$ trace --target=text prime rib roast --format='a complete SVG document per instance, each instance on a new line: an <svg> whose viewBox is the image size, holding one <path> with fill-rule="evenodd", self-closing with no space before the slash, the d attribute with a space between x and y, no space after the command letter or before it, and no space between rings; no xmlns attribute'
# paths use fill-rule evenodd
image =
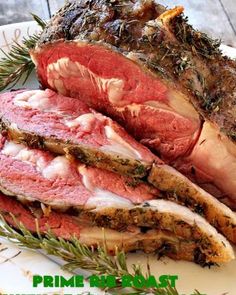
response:
<svg viewBox="0 0 236 295"><path fill-rule="evenodd" d="M202 266L231 261L235 256L229 241L236 244L236 215L233 211L236 207L236 174L234 73L235 67L234 62L222 56L219 50L219 44L191 28L181 14L183 10L180 6L172 10L167 10L153 1L128 1L86 0L80 1L69 1L49 22L31 56L36 66L39 79L44 90L18 90L0 95L0 191L0 211L12 226L17 226L12 214L32 232L45 233L49 227L56 236L70 239L73 234L85 245L94 246L104 243L104 231L109 251L113 252L117 247L126 251L141 250L195 262ZM38 229L34 221L36 217L38 221Z"/></svg>

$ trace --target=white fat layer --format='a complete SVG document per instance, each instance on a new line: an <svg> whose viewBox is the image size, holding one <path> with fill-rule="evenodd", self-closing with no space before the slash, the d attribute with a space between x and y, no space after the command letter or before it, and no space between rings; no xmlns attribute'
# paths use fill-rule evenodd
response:
<svg viewBox="0 0 236 295"><path fill-rule="evenodd" d="M138 241L139 239L144 240L157 239L161 240L164 239L168 239L173 241L176 242L177 240L176 238L167 234L166 233L155 230L148 231L147 233L143 234L138 227L133 227L129 231L121 232L114 230L106 228L97 227L93 226L94 227L84 227L81 229L80 238L80 243L91 244L89 245L94 244L102 242L103 244L104 240L104 236L107 243L108 242L108 246L118 246L118 247L123 245L125 241L134 243ZM78 221L81 223L80 219Z"/></svg>
<svg viewBox="0 0 236 295"><path fill-rule="evenodd" d="M129 201L129 200L122 197L111 192L97 188L96 187L93 193L93 197L90 198L87 202L85 206L87 208L95 208L99 211L100 209L109 208L132 208L133 206L132 202Z"/></svg>
<svg viewBox="0 0 236 295"><path fill-rule="evenodd" d="M168 104L160 102L161 101L146 101L141 104L128 104L122 107L116 107L116 111L122 112L126 110L129 110L132 116L135 117L139 116L140 112L143 107L155 109L164 110L168 112L172 112L177 116L182 116L186 118L194 119L195 120L199 120L199 116L191 104L184 99L179 93L175 92L174 91L171 95L169 94L170 99L169 100Z"/></svg>
<svg viewBox="0 0 236 295"><path fill-rule="evenodd" d="M171 107L166 104L163 103L158 101L145 101L144 104L145 106L157 109L165 110L170 111L172 111Z"/></svg>
<svg viewBox="0 0 236 295"><path fill-rule="evenodd" d="M64 115L64 112L58 108L58 106L53 103L52 104L51 97L57 94L51 90L47 89L45 90L40 90L26 91L22 93L16 95L13 101L13 104L20 107L27 109L32 109L39 110L43 112L46 112L55 113L62 116ZM11 128L17 129L17 125L15 123L11 123Z"/></svg>
<svg viewBox="0 0 236 295"><path fill-rule="evenodd" d="M139 116L139 114L141 110L141 108L142 106L138 104L130 104L132 105L127 105L127 107L129 110L132 116L135 117Z"/></svg>
<svg viewBox="0 0 236 295"><path fill-rule="evenodd" d="M99 209L108 208L129 208L133 206L132 202L131 202L127 199L123 197L106 190L101 189L97 187L93 184L91 179L89 177L87 172L87 168L83 165L79 165L78 167L78 171L82 176L82 182L83 184L86 188L87 189L93 193L93 195L87 202L85 206L87 208L95 208Z"/></svg>
<svg viewBox="0 0 236 295"><path fill-rule="evenodd" d="M39 173L40 172L46 179L56 179L57 177L64 178L68 177L70 174L70 163L68 159L64 156L59 156L55 158L49 163L47 162L45 158L42 154L28 148L23 145L12 142L6 142L1 152L3 155L9 156L17 160L33 165Z"/></svg>
<svg viewBox="0 0 236 295"><path fill-rule="evenodd" d="M22 144L17 144L13 142L6 142L1 152L1 153L5 155L14 157L18 155L17 154L21 151L25 149L25 146Z"/></svg>
<svg viewBox="0 0 236 295"><path fill-rule="evenodd" d="M104 229L100 227L91 227L87 228L81 229L80 236L80 241L81 243L90 244L104 242L104 236L107 242L109 243L108 246L121 246L124 241L128 241L132 240L136 241L138 237L137 236L137 232L133 233L129 232L121 232L123 233L114 230L108 229ZM150 235L146 235L147 238Z"/></svg>
<svg viewBox="0 0 236 295"><path fill-rule="evenodd" d="M124 81L120 79L116 78L107 79L99 77L99 76L78 62L72 62L69 58L63 58L59 59L54 63L48 65L47 70L48 79L50 80L50 85L56 88L60 93L64 94L67 92L61 79L59 83L59 77L67 78L70 77L76 77L79 79L89 79L93 85L97 87L100 93L104 92L107 93L108 98L110 102L116 104L121 99L123 95Z"/></svg>
<svg viewBox="0 0 236 295"><path fill-rule="evenodd" d="M108 98L111 103L116 105L122 99L123 93L124 82L122 80L116 79L109 79L109 80L105 85L105 89L107 89Z"/></svg>
<svg viewBox="0 0 236 295"><path fill-rule="evenodd" d="M50 101L50 95L54 94L53 93L52 91L46 91L36 90L34 91L28 91L18 94L14 99L14 104L21 107L40 110L44 112L51 112L56 113L62 116L63 116L63 112L57 109L57 106L53 105ZM92 123L93 123L95 119L99 119L100 121L104 120L103 116L99 114L87 113L89 114L84 114L74 119L68 120L70 119L65 119L64 122L65 125L70 128L75 128L79 126L80 126L83 131L90 131L91 129ZM17 125L14 123L12 123L11 126L12 129L17 129Z"/></svg>
<svg viewBox="0 0 236 295"><path fill-rule="evenodd" d="M130 104L123 106L125 107L116 107L116 110L120 112L124 112L125 110L129 110L133 118L134 117L138 117L142 107L144 106L140 104L138 104L132 103L134 104Z"/></svg>
<svg viewBox="0 0 236 295"><path fill-rule="evenodd" d="M43 156L37 153L33 150L31 150L23 145L12 142L6 142L2 150L2 154L9 156L17 160L19 160L23 162L32 164L36 167L37 171L42 172L45 168L47 164Z"/></svg>
<svg viewBox="0 0 236 295"><path fill-rule="evenodd" d="M185 117L194 119L200 121L198 112L196 110L193 105L194 104L191 104L187 98L183 96L184 95L179 92L175 91L171 91L168 95L169 101L168 103L172 110Z"/></svg>
<svg viewBox="0 0 236 295"><path fill-rule="evenodd" d="M87 169L85 165L78 165L78 169L77 167L79 173L82 177L82 181L84 185L87 189L88 190L92 192L94 191L94 186L89 178L87 174Z"/></svg>
<svg viewBox="0 0 236 295"><path fill-rule="evenodd" d="M92 125L96 118L94 114L92 113L87 113L89 114L84 114L72 120L65 120L65 125L70 128L75 128L79 127L84 131L88 131L88 133L91 129Z"/></svg>
<svg viewBox="0 0 236 295"><path fill-rule="evenodd" d="M46 92L42 90L35 90L31 91L26 91L16 95L13 102L15 105L20 107L34 109L38 109L44 111L44 110L49 108L50 106L50 101L48 95L47 97L47 92Z"/></svg>
<svg viewBox="0 0 236 295"><path fill-rule="evenodd" d="M15 123L11 123L10 125L10 129L13 130L18 131L19 130L17 124Z"/></svg>
<svg viewBox="0 0 236 295"><path fill-rule="evenodd" d="M152 208L152 210L157 210L162 213L169 213L177 217L181 220L192 226L197 225L201 231L205 233L209 236L212 236L215 240L216 241L218 240L219 242L223 243L228 250L230 255L234 258L234 253L232 248L230 244L225 237L218 233L216 229L212 226L202 217L201 216L194 213L189 209L183 206L177 204L170 201L162 200L151 200L153 201L148 201L148 203Z"/></svg>
<svg viewBox="0 0 236 295"><path fill-rule="evenodd" d="M65 95L66 97L67 93L67 92L64 86L64 84L62 80L60 78L59 76L59 78L54 80L54 86L60 94Z"/></svg>
<svg viewBox="0 0 236 295"><path fill-rule="evenodd" d="M133 158L138 160L142 160L142 157L139 152L135 149L122 138L109 126L105 126L105 133L107 138L110 142L110 145L105 145L100 148L102 150L108 152L119 154L126 157Z"/></svg>
<svg viewBox="0 0 236 295"><path fill-rule="evenodd" d="M95 189L94 186L88 176L87 169L85 165L78 165L78 171L82 177L82 182L86 188L87 189L92 192L94 192Z"/></svg>
<svg viewBox="0 0 236 295"><path fill-rule="evenodd" d="M151 108L163 110L167 111L172 112L176 115L182 116L186 118L194 119L195 120L199 120L199 116L196 112L195 110L190 103L185 100L181 95L176 92L173 92L173 94L169 95L171 97L168 104L163 103L158 101L148 101L144 102L144 105Z"/></svg>
<svg viewBox="0 0 236 295"><path fill-rule="evenodd" d="M15 159L24 162L32 164L35 166L38 172L42 172L43 170L46 166L47 165L45 159L40 154L36 154L33 150L30 150L26 148L25 148L21 150L20 150L18 154L14 156Z"/></svg>
<svg viewBox="0 0 236 295"><path fill-rule="evenodd" d="M42 174L45 178L50 179L55 179L58 177L62 178L66 178L69 174L70 176L70 161L64 156L59 156L55 158L54 158L49 165L42 170Z"/></svg>

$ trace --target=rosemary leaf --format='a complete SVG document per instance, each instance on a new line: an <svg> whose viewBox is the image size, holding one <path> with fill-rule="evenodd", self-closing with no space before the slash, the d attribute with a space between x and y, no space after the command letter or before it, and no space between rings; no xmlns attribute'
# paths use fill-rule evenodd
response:
<svg viewBox="0 0 236 295"><path fill-rule="evenodd" d="M36 44L39 39L39 34L34 34L26 38L23 38L22 45L15 41L11 47L10 53L7 53L1 49L0 49L4 56L0 61L0 92L10 86L13 87L23 78L22 85L24 85L31 73L35 67L31 59L29 52L30 49L34 48ZM33 14L32 15L34 19L42 29L47 24L37 16Z"/></svg>
<svg viewBox="0 0 236 295"><path fill-rule="evenodd" d="M38 16L32 13L31 14L33 18L38 24L42 29L42 30L45 29L46 25L46 22L43 20Z"/></svg>

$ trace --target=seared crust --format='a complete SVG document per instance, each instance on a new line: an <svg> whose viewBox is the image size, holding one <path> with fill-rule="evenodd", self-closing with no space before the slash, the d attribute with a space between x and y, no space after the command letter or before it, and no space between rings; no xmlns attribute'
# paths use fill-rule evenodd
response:
<svg viewBox="0 0 236 295"><path fill-rule="evenodd" d="M58 213L52 210L46 215L39 213L40 209L31 205L30 210L25 208L17 201L9 197L0 195L0 211L5 217L9 223L16 226L9 214L17 215L18 222L22 222L31 232L36 232L35 222L35 218L32 212L37 211L37 217L40 231L43 233L47 230L47 226L53 225L52 231L58 236L61 236L67 239L71 239L67 231L66 224L81 242L89 246L95 246L102 244L104 236L111 252L115 252L116 247L123 249L127 252L135 250L142 250L148 253L156 252L160 256L165 255L177 260L181 259L195 262L203 266L210 265L215 263L228 262L234 258L233 250L226 240L215 232L213 237L207 233L196 224L189 222L185 222L178 217L170 214L159 213L158 211L153 211L147 207L143 207L143 212L148 219L152 220L155 225L153 229L147 228L140 228L141 222L138 216L137 212L142 210L142 208L133 209L128 212L111 208L104 211L111 215L115 214L118 217L124 216L130 218L130 225L122 230L114 231L108 230L115 227L113 223L107 224L102 223L102 217L93 220L89 219L92 215L85 213L76 218L72 218L71 214L63 213ZM59 218L60 222L57 226L55 221ZM101 225L96 223L101 221ZM104 225L106 225L103 232Z"/></svg>
<svg viewBox="0 0 236 295"><path fill-rule="evenodd" d="M27 132L23 130L17 129L12 129L9 122L5 122L3 118L0 121L0 126L1 130L7 131L9 138L18 142L28 145L29 147L43 149L51 152L57 154L65 154L73 156L78 159L83 163L107 170L119 173L119 174L131 176L135 178L142 178L147 176L151 166L143 162L133 159L124 158L118 155L114 154L104 153L97 149L93 149L84 145L74 144L50 137L43 137L33 133Z"/></svg>
<svg viewBox="0 0 236 295"><path fill-rule="evenodd" d="M182 177L182 181L180 176L172 174L171 178L170 173L166 173L166 170L161 167L157 165L154 165L148 178L149 182L159 189L166 192L162 197L187 207L197 214L199 214L208 220L209 223L215 227L222 233L230 240L236 244L236 214L233 212L226 206L222 203L216 200L216 199L183 176Z"/></svg>
<svg viewBox="0 0 236 295"><path fill-rule="evenodd" d="M185 177L169 166L155 164L151 167L135 160L122 158L118 156L114 156L83 146L70 144L56 139L52 137L48 138L44 138L34 134L14 128L12 130L10 123L3 123L3 117L0 122L2 130L7 131L9 138L28 145L33 148L38 148L47 150L57 154L66 154L74 157L86 164L91 165L125 175L129 175L135 178L141 178L146 176L149 183L163 192L157 197L173 201L179 204L186 206L194 212L204 217L212 225L216 228L232 242L236 244L236 215L226 206L200 188ZM112 217L107 216L109 221L116 216L112 214Z"/></svg>
<svg viewBox="0 0 236 295"><path fill-rule="evenodd" d="M57 40L86 40L90 42L99 41L116 47L122 54L126 55L131 52L138 62L160 78L164 83L168 83L168 87L176 88L186 94L186 99L191 101L200 114L206 119L216 123L223 132L232 140L236 139L235 111L236 99L235 93L236 85L235 73L236 63L222 56L219 49L220 43L193 29L182 16L178 16L183 10L179 8L174 9L167 13L165 8L151 0L142 2L125 0L108 1L104 0L87 1L77 0L68 2L63 8L59 10L49 23L43 33L38 45L39 49Z"/></svg>

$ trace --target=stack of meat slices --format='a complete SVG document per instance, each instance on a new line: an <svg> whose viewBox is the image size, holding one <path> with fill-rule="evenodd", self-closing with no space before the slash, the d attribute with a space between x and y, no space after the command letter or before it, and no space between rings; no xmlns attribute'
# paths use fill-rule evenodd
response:
<svg viewBox="0 0 236 295"><path fill-rule="evenodd" d="M236 216L230 209L171 167L165 164L144 146L136 141L120 126L109 118L95 111L77 99L63 96L48 89L44 90L23 90L2 94L0 108L1 128L2 132L0 142L0 190L4 193L0 195L0 210L10 225L15 226L11 213L32 232L36 231L35 217L38 219L39 229L43 235L49 228L59 237L69 239L75 235L84 245L95 246L103 242L104 234L109 249L112 253L117 247L126 251L141 250L149 253L156 252L174 259L183 259L205 265L232 261L234 253L229 241L236 243Z"/></svg>

